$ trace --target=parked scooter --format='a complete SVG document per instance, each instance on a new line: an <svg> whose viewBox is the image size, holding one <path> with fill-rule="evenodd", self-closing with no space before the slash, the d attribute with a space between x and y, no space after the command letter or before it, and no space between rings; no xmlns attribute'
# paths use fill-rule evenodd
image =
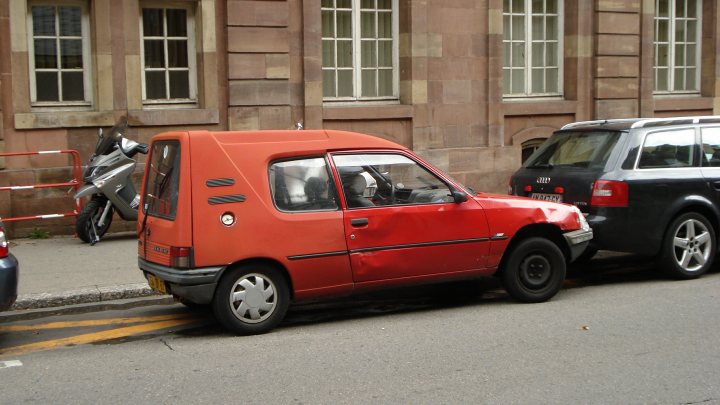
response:
<svg viewBox="0 0 720 405"><path fill-rule="evenodd" d="M75 194L75 198L91 197L78 215L76 225L76 233L83 241L93 245L98 242L108 230L112 221L115 210L123 220L133 221L137 220L137 211L140 198L131 179L137 163L133 158L138 152L144 154L148 154L148 145L140 143L127 139L123 136L128 126L127 120L124 116L105 136L100 128L95 151L89 161L84 173L84 180L86 184Z"/></svg>

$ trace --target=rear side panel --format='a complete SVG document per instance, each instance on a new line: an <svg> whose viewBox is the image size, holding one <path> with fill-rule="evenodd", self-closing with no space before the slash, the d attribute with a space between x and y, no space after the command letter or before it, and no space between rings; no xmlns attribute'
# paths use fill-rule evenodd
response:
<svg viewBox="0 0 720 405"><path fill-rule="evenodd" d="M192 247L191 201L192 191L190 179L191 164L188 132L177 132L163 134L154 137L151 145L146 167L141 196L141 208L137 222L139 238L139 256L151 262L164 265L170 265L170 247Z"/></svg>
<svg viewBox="0 0 720 405"><path fill-rule="evenodd" d="M192 151L192 182L194 186L192 197L192 224L194 236L195 267L224 266L246 260L266 260L278 263L288 271L296 298L304 298L319 294L341 293L352 289L352 278L343 228L342 210L299 212L284 212L277 208L270 197L269 166L274 160L291 158L287 153L277 154L272 151L287 149L261 139L253 143L253 133L224 133L192 132L190 140ZM324 150L309 150L303 153L295 152L295 156L323 156ZM235 218L232 224L221 222L222 216Z"/></svg>

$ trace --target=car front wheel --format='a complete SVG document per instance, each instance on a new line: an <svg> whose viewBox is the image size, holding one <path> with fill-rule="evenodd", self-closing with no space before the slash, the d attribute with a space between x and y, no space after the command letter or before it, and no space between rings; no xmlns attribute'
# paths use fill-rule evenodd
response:
<svg viewBox="0 0 720 405"><path fill-rule="evenodd" d="M515 299L522 302L543 302L553 297L561 289L566 273L566 262L563 254L556 244L546 238L533 237L521 241L507 253L507 258L501 270L501 279L508 293Z"/></svg>
<svg viewBox="0 0 720 405"><path fill-rule="evenodd" d="M238 267L231 270L222 279L213 299L213 310L219 321L229 330L239 335L254 335L268 332L280 323L284 317L289 305L289 289L287 283L281 273L273 267L260 265Z"/></svg>
<svg viewBox="0 0 720 405"><path fill-rule="evenodd" d="M666 273L675 278L682 279L689 279L696 278L707 272L712 264L716 250L716 241L713 227L703 215L696 213L686 213L676 218L671 224L665 236L659 263Z"/></svg>

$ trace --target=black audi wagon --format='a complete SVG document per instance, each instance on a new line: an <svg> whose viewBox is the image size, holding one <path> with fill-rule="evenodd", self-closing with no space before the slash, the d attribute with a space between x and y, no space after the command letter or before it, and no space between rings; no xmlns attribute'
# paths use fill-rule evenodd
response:
<svg viewBox="0 0 720 405"><path fill-rule="evenodd" d="M709 269L715 257L720 224L720 116L671 118L602 120L572 123L555 132L523 165L511 178L511 194L572 204L578 207L585 215L594 232L594 238L584 256L591 257L598 249L633 253L656 257L661 268L673 277L686 279L698 277Z"/></svg>

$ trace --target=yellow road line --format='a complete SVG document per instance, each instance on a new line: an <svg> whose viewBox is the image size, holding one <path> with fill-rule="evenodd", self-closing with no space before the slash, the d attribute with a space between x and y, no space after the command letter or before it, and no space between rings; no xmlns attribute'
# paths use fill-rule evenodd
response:
<svg viewBox="0 0 720 405"><path fill-rule="evenodd" d="M4 349L0 349L0 355L18 355L47 350L70 345L79 345L126 337L129 336L153 331L180 325L196 322L197 318L179 319L162 321L139 325L120 328L99 332L52 340L17 346Z"/></svg>
<svg viewBox="0 0 720 405"><path fill-rule="evenodd" d="M38 330L49 329L56 329L78 327L97 326L123 324L139 323L144 322L151 322L183 318L188 316L188 314L176 314L172 315L162 315L143 317L135 317L115 318L96 320L73 321L65 322L53 322L44 324L26 325L22 325L0 326L0 333L5 332L14 332Z"/></svg>

